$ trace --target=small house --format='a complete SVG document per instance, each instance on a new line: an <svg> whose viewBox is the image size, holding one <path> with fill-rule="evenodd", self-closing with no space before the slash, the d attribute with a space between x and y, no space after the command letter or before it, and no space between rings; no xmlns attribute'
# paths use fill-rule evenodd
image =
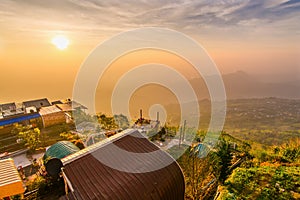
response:
<svg viewBox="0 0 300 200"><path fill-rule="evenodd" d="M51 106L43 107L40 108L39 113L41 116L43 124L44 127L48 127L53 125L65 123L66 121L65 115L63 111L58 108L54 105Z"/></svg>

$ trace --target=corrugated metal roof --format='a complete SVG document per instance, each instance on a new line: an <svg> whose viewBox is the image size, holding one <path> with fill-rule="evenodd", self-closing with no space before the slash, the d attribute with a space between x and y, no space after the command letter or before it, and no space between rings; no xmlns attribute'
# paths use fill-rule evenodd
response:
<svg viewBox="0 0 300 200"><path fill-rule="evenodd" d="M35 118L39 118L40 116L40 114L36 113L32 114L25 114L21 116L15 117L16 116L12 116L12 118L7 119L5 118L0 120L0 126L2 126L16 123L21 122L27 120L33 119Z"/></svg>
<svg viewBox="0 0 300 200"><path fill-rule="evenodd" d="M41 116L42 114L42 116L45 115L59 112L62 112L59 108L54 105L50 106L44 107L42 107L39 112Z"/></svg>
<svg viewBox="0 0 300 200"><path fill-rule="evenodd" d="M65 112L68 111L72 111L73 110L72 105L68 104L64 104L60 103L62 104L56 104L57 107L61 110Z"/></svg>
<svg viewBox="0 0 300 200"><path fill-rule="evenodd" d="M184 199L184 192L185 188L184 177L180 167L174 159L168 154L160 149L154 144L144 137L136 130L128 130L123 133L115 135L107 140L91 146L74 154L62 159L64 166L64 172L74 188L74 193L68 195L68 197L74 196L78 199L141 199L153 199L157 200L161 199L180 200ZM140 168L140 173L136 172L127 172L110 167L103 163L98 158L104 158L109 159L116 163L133 167L133 171L138 171ZM146 156L136 156L136 158L126 159L116 152L111 150L111 145L115 145L124 150L137 154L145 153ZM171 163L165 167L153 171L153 166L167 161ZM159 152L152 155L151 152Z"/></svg>
<svg viewBox="0 0 300 200"><path fill-rule="evenodd" d="M19 194L24 192L22 181L16 168L12 159L10 157L9 159L1 160L0 161L0 198L1 198L14 195Z"/></svg>
<svg viewBox="0 0 300 200"><path fill-rule="evenodd" d="M50 147L47 150L44 155L43 159L46 160L52 158L57 158L61 159L71 154L73 154L79 151L80 150L77 146L72 143L68 141L61 141L54 144Z"/></svg>

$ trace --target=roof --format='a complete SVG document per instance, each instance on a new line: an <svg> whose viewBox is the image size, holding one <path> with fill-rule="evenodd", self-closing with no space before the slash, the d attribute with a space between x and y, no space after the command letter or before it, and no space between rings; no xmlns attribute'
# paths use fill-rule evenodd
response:
<svg viewBox="0 0 300 200"><path fill-rule="evenodd" d="M43 116L44 115L55 113L59 112L63 112L61 110L54 105L51 106L43 107L42 107L39 112L39 114Z"/></svg>
<svg viewBox="0 0 300 200"><path fill-rule="evenodd" d="M61 141L54 144L49 148L46 151L43 158L45 159L56 158L62 159L63 158L71 154L73 154L79 151L80 150L77 146L72 143L68 141Z"/></svg>
<svg viewBox="0 0 300 200"><path fill-rule="evenodd" d="M16 168L14 164L13 159L9 158L10 159L0 160L0 199L4 197L6 197L18 194L24 193L24 190L22 181Z"/></svg>
<svg viewBox="0 0 300 200"><path fill-rule="evenodd" d="M63 159L64 168L64 172L74 192L68 194L68 198L85 199L158 199L170 199L174 200L178 199L183 200L185 188L184 177L180 167L174 159L168 154L160 149L136 130L127 130L100 142L95 144ZM120 154L112 149L116 146L131 153L136 156L129 158ZM105 160L110 161L118 166L128 167L125 171L105 164ZM153 169L164 163L168 163L168 166Z"/></svg>
<svg viewBox="0 0 300 200"><path fill-rule="evenodd" d="M50 106L51 105L47 98L43 98L43 99L32 100L23 102L23 105L26 107L34 106L39 109L39 108L47 106Z"/></svg>
<svg viewBox="0 0 300 200"><path fill-rule="evenodd" d="M11 111L12 110L16 110L16 105L13 101L13 103L0 104L0 110L3 111L7 110Z"/></svg>
<svg viewBox="0 0 300 200"><path fill-rule="evenodd" d="M79 108L82 109L86 109L88 108L79 103L73 100L74 101L68 102L71 103L72 107L75 109Z"/></svg>
<svg viewBox="0 0 300 200"><path fill-rule="evenodd" d="M8 118L14 116L15 118L15 116L24 114L24 110L21 108L14 108L16 109L8 110L2 110L2 111L1 115L2 114L4 118Z"/></svg>
<svg viewBox="0 0 300 200"><path fill-rule="evenodd" d="M59 100L51 102L52 105L58 104L62 104L62 101Z"/></svg>
<svg viewBox="0 0 300 200"><path fill-rule="evenodd" d="M64 104L68 104L69 105L74 109L79 109L77 108L83 109L87 109L87 107L85 107L85 106L81 104L76 101L68 99L68 100L64 102Z"/></svg>
<svg viewBox="0 0 300 200"><path fill-rule="evenodd" d="M67 111L72 111L78 109L86 109L88 108L75 101L67 101L67 102L59 104L56 104L57 107L61 109L61 110L66 112Z"/></svg>
<svg viewBox="0 0 300 200"><path fill-rule="evenodd" d="M57 107L61 110L65 112L70 111L72 111L73 110L72 105L68 104L56 104Z"/></svg>
<svg viewBox="0 0 300 200"><path fill-rule="evenodd" d="M40 114L36 113L32 114L24 114L16 116L12 116L11 118L5 118L0 120L0 126L2 126L16 123L32 119L41 117L40 116Z"/></svg>

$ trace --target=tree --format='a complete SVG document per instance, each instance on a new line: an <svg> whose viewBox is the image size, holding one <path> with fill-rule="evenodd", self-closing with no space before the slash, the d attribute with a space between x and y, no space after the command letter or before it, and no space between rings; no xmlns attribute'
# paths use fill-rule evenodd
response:
<svg viewBox="0 0 300 200"><path fill-rule="evenodd" d="M94 116L87 114L84 112L80 110L77 110L73 111L72 115L75 121L75 124L79 124L83 122L97 122L97 120L96 116Z"/></svg>
<svg viewBox="0 0 300 200"><path fill-rule="evenodd" d="M130 126L128 118L124 115L122 114L118 114L120 115L114 115L114 119L116 124L117 124L119 128L126 129Z"/></svg>
<svg viewBox="0 0 300 200"><path fill-rule="evenodd" d="M230 171L229 169L231 165L232 155L232 151L229 142L223 139L221 139L218 145L217 152L215 152L212 156L212 161L214 169L214 172L215 176L222 185L227 178L230 173Z"/></svg>
<svg viewBox="0 0 300 200"><path fill-rule="evenodd" d="M210 192L215 184L214 177L212 173L212 166L210 162L210 154L205 157L199 157L199 151L196 146L191 147L177 160L182 168L184 173L186 185L186 196L185 194L186 199L206 199L210 196Z"/></svg>
<svg viewBox="0 0 300 200"><path fill-rule="evenodd" d="M150 138L151 141L159 140L163 142L165 141L166 129L165 127L162 127L161 130L152 136Z"/></svg>
<svg viewBox="0 0 300 200"><path fill-rule="evenodd" d="M40 143L40 129L38 128L33 128L30 126L25 126L27 127L18 126L20 127L16 128L20 130L18 134L18 136L22 143L28 148L33 151L37 148Z"/></svg>
<svg viewBox="0 0 300 200"><path fill-rule="evenodd" d="M106 130L110 130L115 129L118 127L116 123L115 122L114 117L109 117L104 114L99 114L101 115L97 115L98 120L102 127L100 127Z"/></svg>

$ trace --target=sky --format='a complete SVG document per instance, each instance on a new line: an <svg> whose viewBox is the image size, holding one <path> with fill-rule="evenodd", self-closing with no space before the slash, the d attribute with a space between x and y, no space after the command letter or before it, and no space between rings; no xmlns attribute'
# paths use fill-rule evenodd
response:
<svg viewBox="0 0 300 200"><path fill-rule="evenodd" d="M68 98L72 96L73 85L81 65L93 49L102 42L121 32L143 27L155 27L168 28L184 33L201 44L216 64L222 74L232 73L241 70L251 74L264 74L288 80L293 79L300 80L300 0L294 0L153 0L149 1L117 0L103 1L91 0L87 1L79 0L25 0L0 0L0 67L1 71L0 88L0 103L15 101L20 102L29 99L47 97L52 100ZM57 49L50 41L57 35L62 35L70 39L70 45L64 50Z"/></svg>

